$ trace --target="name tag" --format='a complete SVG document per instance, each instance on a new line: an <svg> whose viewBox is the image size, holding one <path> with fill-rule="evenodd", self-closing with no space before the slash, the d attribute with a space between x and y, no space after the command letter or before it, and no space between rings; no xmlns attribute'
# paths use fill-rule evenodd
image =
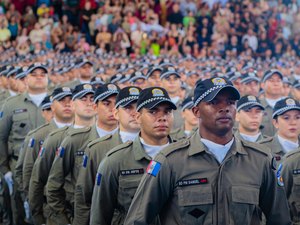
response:
<svg viewBox="0 0 300 225"><path fill-rule="evenodd" d="M15 114L19 114L20 113L27 112L27 109L17 109L12 112Z"/></svg>
<svg viewBox="0 0 300 225"><path fill-rule="evenodd" d="M206 178L198 178L200 179L196 179L184 180L178 181L178 186L181 187L187 186L198 185L206 184L208 183L208 179Z"/></svg>
<svg viewBox="0 0 300 225"><path fill-rule="evenodd" d="M123 176L131 175L135 175L144 174L144 169L142 168L138 169L124 170L119 171L121 172L119 173Z"/></svg>

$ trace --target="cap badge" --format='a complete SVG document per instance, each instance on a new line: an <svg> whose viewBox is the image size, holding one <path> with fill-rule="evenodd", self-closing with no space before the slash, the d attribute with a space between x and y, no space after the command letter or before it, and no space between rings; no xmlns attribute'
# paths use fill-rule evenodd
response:
<svg viewBox="0 0 300 225"><path fill-rule="evenodd" d="M89 84L84 84L83 87L83 89L87 90L88 89L92 89L92 86Z"/></svg>
<svg viewBox="0 0 300 225"><path fill-rule="evenodd" d="M152 90L153 97L159 97L164 96L164 94L162 90L160 89L155 88L155 89Z"/></svg>
<svg viewBox="0 0 300 225"><path fill-rule="evenodd" d="M108 90L112 91L117 90L117 87L113 84L108 84L107 86Z"/></svg>
<svg viewBox="0 0 300 225"><path fill-rule="evenodd" d="M63 92L70 92L72 90L68 87L62 87Z"/></svg>
<svg viewBox="0 0 300 225"><path fill-rule="evenodd" d="M296 105L296 102L292 99L287 99L286 102L287 107L288 106L292 106Z"/></svg>
<svg viewBox="0 0 300 225"><path fill-rule="evenodd" d="M219 85L225 85L226 83L226 81L222 78L214 78L213 80L212 78L212 83L215 85L221 86Z"/></svg>
<svg viewBox="0 0 300 225"><path fill-rule="evenodd" d="M248 95L248 101L255 101L256 103L256 99L255 96L250 95L249 97Z"/></svg>
<svg viewBox="0 0 300 225"><path fill-rule="evenodd" d="M136 88L130 88L129 90L129 94L132 95L139 95L139 90Z"/></svg>
<svg viewBox="0 0 300 225"><path fill-rule="evenodd" d="M168 67L168 71L173 72L175 72L175 68L173 67Z"/></svg>

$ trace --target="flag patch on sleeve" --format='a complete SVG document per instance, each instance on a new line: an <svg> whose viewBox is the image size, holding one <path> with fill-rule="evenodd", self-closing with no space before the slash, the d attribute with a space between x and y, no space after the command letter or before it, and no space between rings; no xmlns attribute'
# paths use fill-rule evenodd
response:
<svg viewBox="0 0 300 225"><path fill-rule="evenodd" d="M31 138L28 144L28 147L33 148L35 143L35 139L33 138Z"/></svg>
<svg viewBox="0 0 300 225"><path fill-rule="evenodd" d="M85 168L87 167L88 157L87 155L84 155L83 158L82 166Z"/></svg>
<svg viewBox="0 0 300 225"><path fill-rule="evenodd" d="M64 155L65 151L64 147L60 146L57 151L57 156L61 157L61 159Z"/></svg>
<svg viewBox="0 0 300 225"><path fill-rule="evenodd" d="M100 186L101 182L102 174L98 173L97 172L96 179L96 185L99 186Z"/></svg>
<svg viewBox="0 0 300 225"><path fill-rule="evenodd" d="M147 168L147 173L155 177L156 177L161 167L161 164L158 162L152 160L149 164Z"/></svg>

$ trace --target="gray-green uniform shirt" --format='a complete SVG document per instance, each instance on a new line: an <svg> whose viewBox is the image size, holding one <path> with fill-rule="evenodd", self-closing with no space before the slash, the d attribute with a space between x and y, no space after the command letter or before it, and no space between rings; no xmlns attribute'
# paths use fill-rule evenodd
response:
<svg viewBox="0 0 300 225"><path fill-rule="evenodd" d="M289 203L290 213L292 218L293 224L300 224L300 148L297 149L297 150L290 152L285 155L284 160L282 164L282 170L281 174L283 181L286 194Z"/></svg>
<svg viewBox="0 0 300 225"><path fill-rule="evenodd" d="M55 155L64 138L70 134L74 129L73 127L64 127L56 130L50 133L44 142L41 150L34 164L30 180L28 197L33 219L36 224L45 224L45 218L49 218L50 216L49 208L46 203L46 194L45 188L48 178L51 167L55 157ZM66 191L66 198L69 199L71 198L69 193L71 192L71 185L70 181L65 183L64 187Z"/></svg>
<svg viewBox="0 0 300 225"><path fill-rule="evenodd" d="M82 166L84 151L88 143L100 137L99 136L96 129L96 125L93 126L74 130L64 139L54 160L50 171L46 187L47 202L53 215L55 215L54 221L58 224L68 224L71 222L73 215L69 218L67 217L65 207L65 191L63 187L65 183L65 179L69 174L71 177L71 182L72 186L70 203L72 208L74 209L74 191L80 167Z"/></svg>
<svg viewBox="0 0 300 225"><path fill-rule="evenodd" d="M4 174L9 171L14 170L19 155L19 151L26 136L30 130L32 130L45 123L41 113L41 108L37 107L33 102L29 96L27 92L10 98L5 102L2 108L2 112L0 114L0 144L1 148L0 155L0 171Z"/></svg>
<svg viewBox="0 0 300 225"><path fill-rule="evenodd" d="M91 203L97 170L101 161L105 156L107 152L122 143L119 132L114 133L116 134L106 136L95 140L88 144L85 153L83 164L79 172L75 189L75 214L74 218L73 225L89 225Z"/></svg>
<svg viewBox="0 0 300 225"><path fill-rule="evenodd" d="M126 215L141 179L152 158L148 155L147 155L140 141L139 135L134 142L130 141L120 145L108 152L106 158L100 163L96 177L92 200L90 224L110 225L112 222L115 210L119 211L119 219L114 218L116 224L123 224ZM154 224L158 224L158 221L154 220Z"/></svg>
<svg viewBox="0 0 300 225"><path fill-rule="evenodd" d="M34 163L42 146L44 141L49 134L53 131L58 128L53 119L51 122L47 123L36 129L36 130L29 142L27 146L26 145L25 156L23 166L23 190L26 198L28 196L29 184L32 171Z"/></svg>
<svg viewBox="0 0 300 225"><path fill-rule="evenodd" d="M270 136L270 137L275 135L276 131L276 129L273 125L272 119L273 109L267 102L264 98L262 100L261 98L261 103L265 109L264 110L264 114L261 126L262 127L261 132L265 135Z"/></svg>
<svg viewBox="0 0 300 225"><path fill-rule="evenodd" d="M236 138L221 165L201 141L198 131L192 137L170 145L158 154L149 166L139 185L127 215L124 225L131 225L135 224L144 225L149 224L159 214L162 224L174 225L178 224L193 225L220 225L231 224L240 225L261 224L258 212L261 208L267 219L267 224L278 225L290 225L290 219L287 202L283 188L277 184L275 168L271 154L266 152L261 145L244 141Z"/></svg>

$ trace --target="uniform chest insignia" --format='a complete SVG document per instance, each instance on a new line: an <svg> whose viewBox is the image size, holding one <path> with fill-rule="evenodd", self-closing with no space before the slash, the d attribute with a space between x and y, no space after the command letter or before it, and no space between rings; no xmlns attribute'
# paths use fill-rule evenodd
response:
<svg viewBox="0 0 300 225"><path fill-rule="evenodd" d="M45 149L44 147L41 147L38 155L40 156L38 157L42 157L44 153Z"/></svg>
<svg viewBox="0 0 300 225"><path fill-rule="evenodd" d="M280 164L277 171L276 176L277 174L277 184L282 187L283 185L284 187L283 179L281 175L282 168L282 164Z"/></svg>
<svg viewBox="0 0 300 225"><path fill-rule="evenodd" d="M295 169L294 171L293 169L293 174L296 175L300 174L300 169Z"/></svg>
<svg viewBox="0 0 300 225"><path fill-rule="evenodd" d="M87 167L88 157L87 155L84 155L83 158L82 166L85 168Z"/></svg>
<svg viewBox="0 0 300 225"><path fill-rule="evenodd" d="M84 155L84 151L76 151L75 155L78 156L83 156Z"/></svg>
<svg viewBox="0 0 300 225"><path fill-rule="evenodd" d="M142 168L138 169L124 170L119 171L121 172L119 173L123 176L131 175L135 175L144 174L144 169Z"/></svg>
<svg viewBox="0 0 300 225"><path fill-rule="evenodd" d="M27 109L17 109L13 111L13 114L19 114L20 113L27 112Z"/></svg>
<svg viewBox="0 0 300 225"><path fill-rule="evenodd" d="M198 178L196 179L182 180L178 181L178 186L181 187L188 186L199 185L206 184L208 183L208 179L206 178Z"/></svg>

